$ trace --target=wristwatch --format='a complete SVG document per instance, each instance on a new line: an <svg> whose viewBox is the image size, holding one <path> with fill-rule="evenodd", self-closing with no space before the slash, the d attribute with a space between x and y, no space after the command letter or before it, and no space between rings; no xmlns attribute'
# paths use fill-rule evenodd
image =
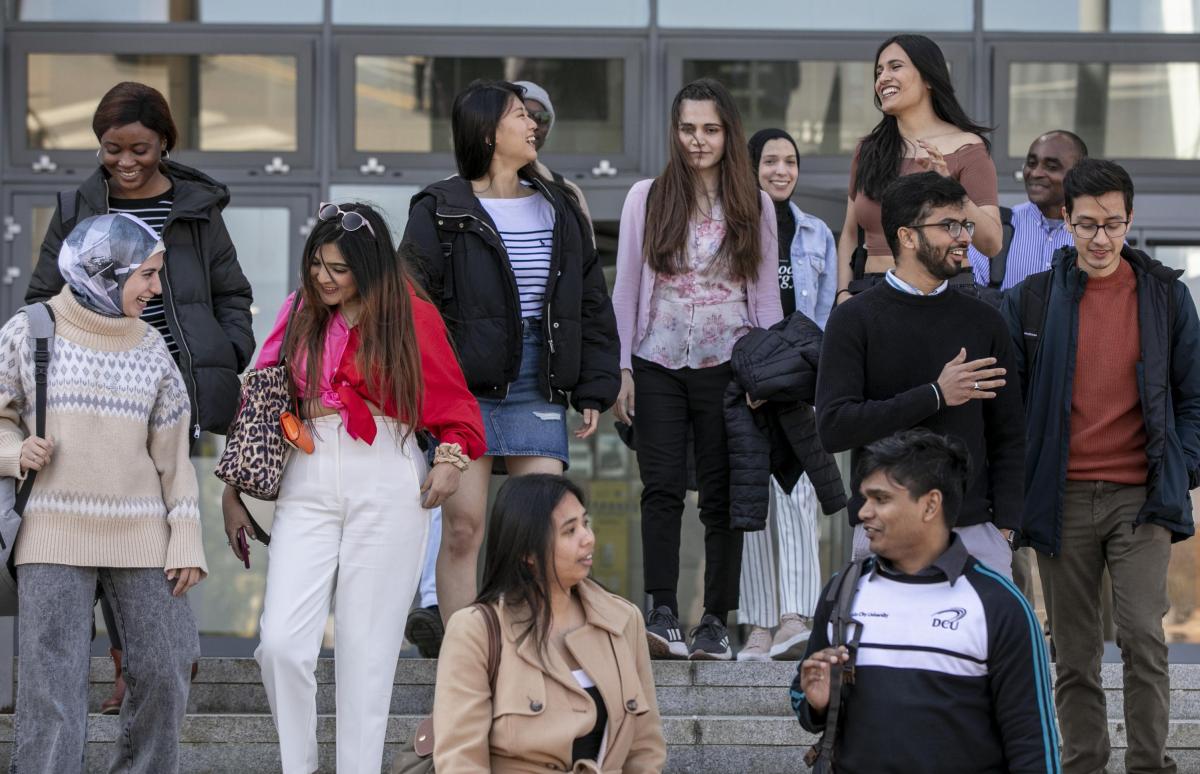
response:
<svg viewBox="0 0 1200 774"><path fill-rule="evenodd" d="M1006 538L1007 541L1011 550L1015 551L1019 547L1018 544L1019 535L1018 530L1010 529Z"/></svg>

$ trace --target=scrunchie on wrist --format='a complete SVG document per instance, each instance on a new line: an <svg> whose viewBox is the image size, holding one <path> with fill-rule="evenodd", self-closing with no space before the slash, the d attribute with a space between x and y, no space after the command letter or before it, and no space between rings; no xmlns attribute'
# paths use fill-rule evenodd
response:
<svg viewBox="0 0 1200 774"><path fill-rule="evenodd" d="M470 464L470 459L462 449L459 443L442 443L436 448L433 461L435 465L441 463L448 463L454 466L461 472L466 470Z"/></svg>

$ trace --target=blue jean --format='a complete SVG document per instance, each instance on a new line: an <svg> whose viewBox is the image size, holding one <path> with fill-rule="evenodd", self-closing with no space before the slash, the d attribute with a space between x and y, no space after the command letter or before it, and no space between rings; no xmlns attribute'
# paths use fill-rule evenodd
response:
<svg viewBox="0 0 1200 774"><path fill-rule="evenodd" d="M195 621L186 598L171 596L172 585L161 568L98 568L48 564L19 565L19 653L14 748L10 764L10 774L69 774L83 771L86 735L90 643L97 579L111 604L117 628L127 648L122 666L127 691L120 715L120 728L109 771L124 774L171 774L178 771L179 737L187 706L191 666L199 656L199 640Z"/></svg>

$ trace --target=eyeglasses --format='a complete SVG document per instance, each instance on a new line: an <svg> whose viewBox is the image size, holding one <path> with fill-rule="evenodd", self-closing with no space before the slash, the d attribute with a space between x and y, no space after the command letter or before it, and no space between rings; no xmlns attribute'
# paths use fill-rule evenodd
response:
<svg viewBox="0 0 1200 774"><path fill-rule="evenodd" d="M549 124L554 116L548 111L543 110L541 111L529 112L528 116L538 124L541 125Z"/></svg>
<svg viewBox="0 0 1200 774"><path fill-rule="evenodd" d="M907 226L908 228L919 229L930 227L937 227L945 229L951 238L958 239L962 233L964 229L969 237L973 236L975 229L975 222L968 220L960 221L950 220L940 222L920 224L914 224Z"/></svg>
<svg viewBox="0 0 1200 774"><path fill-rule="evenodd" d="M372 237L376 236L371 225L361 213L352 210L346 211L341 209L337 204L329 203L321 203L318 210L318 218L322 221L329 221L340 217L339 224L345 232L353 232L365 227Z"/></svg>
<svg viewBox="0 0 1200 774"><path fill-rule="evenodd" d="M1111 221L1102 225L1094 223L1074 223L1070 224L1072 230L1075 235L1085 239L1090 239L1095 237L1102 226L1109 238L1116 238L1120 237L1126 233L1129 225L1128 221Z"/></svg>

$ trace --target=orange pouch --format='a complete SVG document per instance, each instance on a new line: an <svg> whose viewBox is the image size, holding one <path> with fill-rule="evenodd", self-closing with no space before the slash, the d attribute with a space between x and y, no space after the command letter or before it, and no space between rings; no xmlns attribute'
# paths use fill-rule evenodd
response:
<svg viewBox="0 0 1200 774"><path fill-rule="evenodd" d="M280 416L280 425L284 439L293 447L307 454L313 454L315 446L308 428L303 421L290 411L285 411Z"/></svg>

